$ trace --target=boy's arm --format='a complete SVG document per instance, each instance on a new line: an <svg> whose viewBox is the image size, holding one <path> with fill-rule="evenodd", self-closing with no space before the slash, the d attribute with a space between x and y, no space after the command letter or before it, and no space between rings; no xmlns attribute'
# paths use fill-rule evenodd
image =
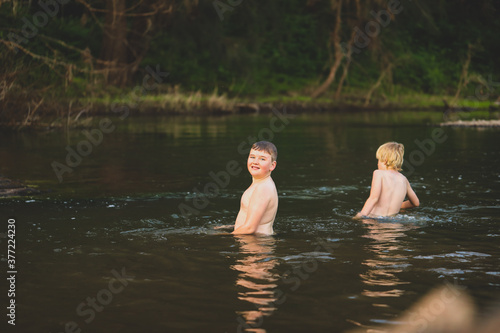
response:
<svg viewBox="0 0 500 333"><path fill-rule="evenodd" d="M419 200L416 194L413 190L408 180L407 181L407 194L408 200L404 201L401 206L401 209L409 208L418 207L420 204Z"/></svg>
<svg viewBox="0 0 500 333"><path fill-rule="evenodd" d="M251 196L246 217L246 219L243 224L232 232L234 234L251 234L255 233L264 215L271 200L270 193L262 186L258 186L254 191Z"/></svg>
<svg viewBox="0 0 500 333"><path fill-rule="evenodd" d="M377 171L379 170L375 170L373 174L372 182L371 186L370 195L368 199L366 201L361 211L354 217L356 218L360 218L360 217L369 215L372 210L378 201L381 193L382 185L382 180L381 176Z"/></svg>

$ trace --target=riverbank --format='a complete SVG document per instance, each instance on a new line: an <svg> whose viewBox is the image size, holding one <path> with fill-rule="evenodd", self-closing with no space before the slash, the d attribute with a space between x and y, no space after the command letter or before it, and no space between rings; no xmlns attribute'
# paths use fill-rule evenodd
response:
<svg viewBox="0 0 500 333"><path fill-rule="evenodd" d="M29 196L38 194L42 193L39 190L31 186L28 186L19 181L9 179L1 175L0 176L0 198L7 197Z"/></svg>
<svg viewBox="0 0 500 333"><path fill-rule="evenodd" d="M16 100L10 103L4 103L4 110L0 116L0 127L17 130L30 129L46 129L90 127L94 116L117 116L122 117L146 115L166 115L170 116L187 115L219 115L271 113L275 109L284 110L294 114L309 113L379 111L429 111L442 112L450 116L450 120L499 119L500 103L491 101L480 101L469 99L461 99L452 103L453 96L438 96L412 93L393 96L380 96L368 100L362 92L352 92L337 100L327 97L314 99L308 96L293 93L282 96L242 97L228 97L224 94L183 93L176 91L170 91L165 93L145 95L143 91L139 96L133 93L118 96L108 95L82 98L48 99L41 97L39 101Z"/></svg>

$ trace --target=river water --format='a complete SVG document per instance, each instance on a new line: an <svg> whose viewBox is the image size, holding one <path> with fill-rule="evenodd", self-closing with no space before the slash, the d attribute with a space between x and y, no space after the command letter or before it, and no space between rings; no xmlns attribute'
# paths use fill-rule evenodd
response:
<svg viewBox="0 0 500 333"><path fill-rule="evenodd" d="M5 298L10 285L2 282L2 309L15 299L15 328L8 324L4 313L1 325L15 332L273 332L344 332L358 327L375 328L380 324L393 324L402 313L433 288L452 285L472 297L480 313L486 314L500 306L500 129L441 128L442 114L429 112L398 112L287 115L281 110L274 114L209 117L157 117L96 119L86 135L81 129L63 131L0 133L0 173L39 188L43 193L32 197L0 199L2 230L0 235L2 274L7 274L7 221L15 221L15 297ZM234 223L241 195L251 182L244 163L252 141L270 138L278 148L278 165L272 175L279 192L279 208L274 227L275 237L243 236L233 237L213 228ZM356 221L351 219L361 208L369 194L372 171L377 167L375 153L379 145L390 140L405 143L405 173L421 201L421 207L403 212L393 219Z"/></svg>

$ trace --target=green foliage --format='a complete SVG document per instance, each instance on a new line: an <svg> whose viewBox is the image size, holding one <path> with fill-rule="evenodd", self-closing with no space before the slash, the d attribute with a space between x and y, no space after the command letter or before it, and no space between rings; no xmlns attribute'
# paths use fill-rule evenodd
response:
<svg viewBox="0 0 500 333"><path fill-rule="evenodd" d="M411 58L406 61L400 70L396 70L394 74L394 83L400 85L410 87L417 91L421 91L425 93L434 94L444 94L449 93L452 86L457 80L460 72L460 68L457 63L453 64L447 64L446 58L437 57L435 53L432 53L425 50L421 50L412 54Z"/></svg>
<svg viewBox="0 0 500 333"><path fill-rule="evenodd" d="M176 0L173 5L174 12L166 22L153 26L154 34L148 51L138 68L160 65L161 70L170 72L167 84L180 87L185 91L199 91L210 94L216 91L235 97L307 94L308 89L318 85L328 74L332 61L334 50L330 40L334 19L330 0L309 1L305 0L244 0L240 2L219 1L230 9L219 16L212 0L202 0L195 2ZM354 55L345 84L346 89L368 90L378 79L382 70L390 62L394 64L391 76L385 80L380 89L387 96L401 90L440 95L454 95L469 45L474 45L469 72L485 77L492 76L494 82L500 82L500 63L498 59L500 40L499 2L488 0L463 0L459 6L455 2L422 0L418 2L403 1L403 11L374 37L370 45ZM14 68L30 68L19 72L17 79L21 86L36 88L52 86L59 91L51 94L69 97L88 94L93 84L92 77L84 72L88 66L80 51L88 48L95 59L99 57L103 35L102 26L84 6L76 2L68 2L24 46L34 54L73 64L82 71L74 71L72 83L66 82L67 70L57 65L52 66L23 53L17 53L15 61L7 62L10 67L3 69L5 73ZM21 34L26 17L29 21L40 8L37 2L15 2L24 4L14 10L11 2L0 5L0 39L7 40L10 32ZM353 22L367 22L375 19L369 15L370 10L377 11L387 8L379 7L366 10L368 17L355 19L352 8L344 9L342 41L347 43ZM3 60L13 56L3 43L0 51ZM140 84L146 72L141 70L130 84ZM93 1L93 6L103 10L103 2ZM362 6L373 6L373 2L361 1ZM336 80L343 71L340 67ZM364 25L357 28L364 30Z"/></svg>

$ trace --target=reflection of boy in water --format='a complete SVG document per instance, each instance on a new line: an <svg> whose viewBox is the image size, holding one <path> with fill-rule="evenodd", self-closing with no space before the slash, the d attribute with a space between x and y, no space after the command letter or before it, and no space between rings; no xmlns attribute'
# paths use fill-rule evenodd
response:
<svg viewBox="0 0 500 333"><path fill-rule="evenodd" d="M379 147L376 153L376 157L378 160L378 170L374 170L372 181L370 195L366 201L361 211L354 218L360 218L364 216L372 217L389 216L397 214L402 209L415 207L419 207L419 200L406 177L399 172L403 163L404 147L402 144L395 142L388 142ZM408 200L404 201L407 196Z"/></svg>
<svg viewBox="0 0 500 333"><path fill-rule="evenodd" d="M271 172L276 168L277 150L275 145L270 142L264 141L253 143L247 162L247 168L252 177L252 183L248 189L242 194L240 210L237 216L234 228L233 234L252 234L256 233L268 235L273 234L273 225L278 206L278 197L276 187L271 177Z"/></svg>
<svg viewBox="0 0 500 333"><path fill-rule="evenodd" d="M239 286L238 299L251 303L255 309L237 311L239 324L237 332L265 332L265 329L259 329L262 325L265 317L272 315L276 309L278 304L282 304L283 300L278 300L277 293L281 292L277 288L277 284L280 279L279 275L275 270L278 261L274 255L276 240L272 237L266 237L255 235L236 235L235 238L240 242L240 255L236 262L231 268L239 272L235 285Z"/></svg>

